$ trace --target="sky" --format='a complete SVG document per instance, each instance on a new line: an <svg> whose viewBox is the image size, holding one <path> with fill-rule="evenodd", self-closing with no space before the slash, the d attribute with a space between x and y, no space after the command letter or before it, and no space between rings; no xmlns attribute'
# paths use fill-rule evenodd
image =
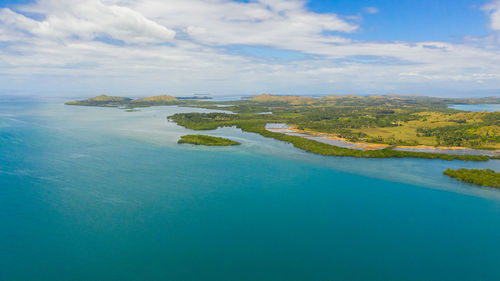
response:
<svg viewBox="0 0 500 281"><path fill-rule="evenodd" d="M0 95L83 96L103 94L137 97L164 94L177 96L197 94L228 95L248 95L261 93L299 95L355 94L411 94L466 97L500 96L500 0L472 1L431 0L369 1L343 0L101 0L0 0Z"/></svg>

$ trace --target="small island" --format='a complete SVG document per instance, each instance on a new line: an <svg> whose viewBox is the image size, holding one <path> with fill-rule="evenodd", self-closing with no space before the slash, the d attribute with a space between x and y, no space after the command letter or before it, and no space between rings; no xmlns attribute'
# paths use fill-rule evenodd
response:
<svg viewBox="0 0 500 281"><path fill-rule="evenodd" d="M215 137L206 135L185 135L180 138L178 142L179 144L184 143L188 143L196 145L217 146L225 146L240 145L241 143L228 139L219 137Z"/></svg>
<svg viewBox="0 0 500 281"><path fill-rule="evenodd" d="M448 168L443 173L443 174L456 179L463 182L470 183L481 186L500 188L500 173L495 172L494 170L488 169L468 169L462 168L455 170Z"/></svg>

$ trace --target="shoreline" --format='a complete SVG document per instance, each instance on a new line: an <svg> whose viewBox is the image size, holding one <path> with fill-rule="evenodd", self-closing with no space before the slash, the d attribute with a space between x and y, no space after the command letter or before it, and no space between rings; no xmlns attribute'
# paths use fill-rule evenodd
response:
<svg viewBox="0 0 500 281"><path fill-rule="evenodd" d="M355 149L366 151L384 149L389 147L392 145L361 142L351 142L346 139L331 134L298 129L292 126L287 125L280 128L265 128L272 132L287 133L291 133L298 136L312 139L332 145L346 148ZM461 154L485 155L490 156L495 156L500 155L500 150L485 150L462 147L431 146L425 145L409 146L405 144L400 146L394 146L392 149L402 151L415 151L429 153ZM334 141L332 142L327 142L317 139L319 137Z"/></svg>
<svg viewBox="0 0 500 281"><path fill-rule="evenodd" d="M353 147L359 148L363 150L372 150L383 149L388 147L391 145L383 144L379 144L363 142L351 142L344 138L336 136L331 134L325 133L315 132L307 130L302 130L292 127L288 128L286 129L288 129L295 132L318 136L324 136L325 138L344 142L353 145Z"/></svg>

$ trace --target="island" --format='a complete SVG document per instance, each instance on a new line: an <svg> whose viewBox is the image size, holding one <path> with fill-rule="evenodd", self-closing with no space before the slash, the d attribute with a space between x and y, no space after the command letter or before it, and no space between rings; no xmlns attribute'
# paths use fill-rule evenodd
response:
<svg viewBox="0 0 500 281"><path fill-rule="evenodd" d="M117 107L125 105L131 102L132 100L131 98L115 96L108 96L104 94L95 97L83 100L73 101L71 101L64 104L68 105L89 106L112 107Z"/></svg>
<svg viewBox="0 0 500 281"><path fill-rule="evenodd" d="M180 96L176 97L177 99L182 100L203 100L214 99L210 96L206 95L200 95L196 94L192 96Z"/></svg>
<svg viewBox="0 0 500 281"><path fill-rule="evenodd" d="M228 139L219 137L215 137L206 135L183 135L178 141L179 144L183 143L187 143L196 145L217 146L227 146L240 145L241 143Z"/></svg>
<svg viewBox="0 0 500 281"><path fill-rule="evenodd" d="M306 151L327 156L343 156L376 158L397 157L411 157L432 159L485 161L500 158L500 112L473 112L457 110L449 107L450 104L500 104L500 97L473 98L465 99L416 96L376 95L363 96L355 95L332 95L320 97L288 96L261 94L244 99L229 101L182 100L166 95L137 99L114 97L104 95L86 100L66 103L70 105L121 106L128 108L162 105L173 105L219 110L222 106L226 112L208 113L181 113L168 116L168 119L183 127L194 130L210 130L222 127L233 126L245 131L286 142ZM267 125L277 123L286 126L286 130L272 130Z"/></svg>
<svg viewBox="0 0 500 281"><path fill-rule="evenodd" d="M155 96L136 99L132 99L127 97L109 96L104 94L89 99L72 101L65 103L66 105L87 106L112 107L124 107L128 108L141 107L160 106L165 105L176 105L183 104L185 103L176 98L172 96L166 95L161 95Z"/></svg>
<svg viewBox="0 0 500 281"><path fill-rule="evenodd" d="M500 173L494 171L490 169L468 169L462 168L455 170L448 168L443 173L443 174L456 179L460 181L477 185L482 186L500 188Z"/></svg>

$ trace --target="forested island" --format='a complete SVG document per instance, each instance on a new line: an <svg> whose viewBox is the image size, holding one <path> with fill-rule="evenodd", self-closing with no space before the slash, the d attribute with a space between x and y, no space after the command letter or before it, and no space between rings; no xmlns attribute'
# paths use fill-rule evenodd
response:
<svg viewBox="0 0 500 281"><path fill-rule="evenodd" d="M227 146L240 145L241 143L228 139L219 137L215 137L206 135L183 135L178 141L179 144L183 143L187 143L196 145L217 146Z"/></svg>
<svg viewBox="0 0 500 281"><path fill-rule="evenodd" d="M491 187L500 188L500 174L490 169L468 169L462 168L455 170L449 168L443 172L443 174L456 179L467 183L471 183L477 185Z"/></svg>
<svg viewBox="0 0 500 281"><path fill-rule="evenodd" d="M451 160L455 159L481 161L485 161L491 158L499 158L498 154L484 155L464 155L423 152L417 150L423 147L427 148L462 149L478 149L496 151L500 149L500 112L474 112L462 111L449 108L448 104L500 104L500 97L465 99L438 98L419 96L381 96L333 95L316 98L295 96L281 96L262 94L239 100L221 102L196 100L182 100L166 95L137 99L101 95L87 100L70 102L67 105L104 106L112 106L129 108L162 105L176 105L220 110L222 105L225 110L238 114L222 113L185 113L169 116L169 119L186 128L197 130L207 130L227 126L235 126L247 132L253 132L268 137L287 142L307 151L323 155L382 158L387 157L410 157ZM329 137L339 138L347 142L381 145L383 149L365 150L344 148L297 136L273 132L265 129L267 123L286 123L291 129L312 134L324 134ZM415 151L401 151L400 147L415 148Z"/></svg>

